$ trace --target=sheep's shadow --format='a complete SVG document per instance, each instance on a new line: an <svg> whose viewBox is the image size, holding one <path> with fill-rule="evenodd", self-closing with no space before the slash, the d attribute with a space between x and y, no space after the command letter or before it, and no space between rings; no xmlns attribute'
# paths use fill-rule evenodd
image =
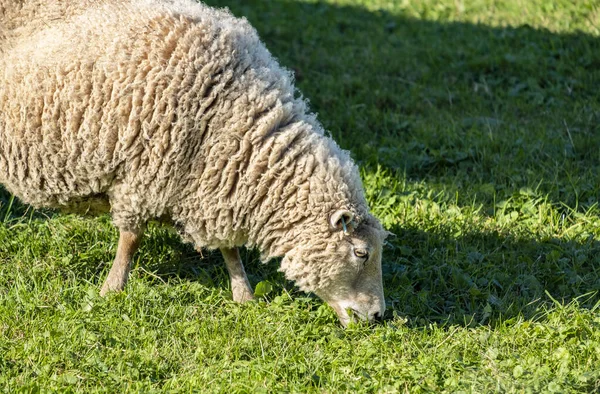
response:
<svg viewBox="0 0 600 394"><path fill-rule="evenodd" d="M0 223L9 223L13 221L18 221L26 218L29 220L44 220L57 214L55 211L43 209L35 209L28 205L21 202L20 200L9 193L0 184Z"/></svg>
<svg viewBox="0 0 600 394"><path fill-rule="evenodd" d="M140 249L136 255L136 264L144 273L147 278L154 278L156 283L167 283L173 280L183 280L197 282L207 286L229 289L229 275L227 271L220 250L203 250L199 253L190 243L184 243L176 232L168 226L153 224L148 230ZM247 272L251 285L255 285L262 280L270 280L278 288L287 285L291 288L282 275L278 273L274 264L261 264L258 251L244 248L240 248L240 255Z"/></svg>

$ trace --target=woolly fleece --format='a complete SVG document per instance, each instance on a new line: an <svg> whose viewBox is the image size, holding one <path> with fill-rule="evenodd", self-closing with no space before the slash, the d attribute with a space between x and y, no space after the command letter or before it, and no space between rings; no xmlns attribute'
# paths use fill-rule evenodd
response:
<svg viewBox="0 0 600 394"><path fill-rule="evenodd" d="M377 220L369 214L359 174L350 157L324 131L301 97L296 96L292 76L273 59L247 21L233 17L230 12L183 0L76 1L0 0L0 182L24 201L35 206L94 213L110 211L115 225L123 230L139 230L148 220L159 219L173 224L186 240L205 248L258 246L265 261L275 256L285 256L280 269L303 290L316 292L331 287L348 269L349 248L339 246L348 237L330 226L331 213L344 208L353 214L355 233L368 232L377 254L374 271L381 285L380 252L385 233Z"/></svg>

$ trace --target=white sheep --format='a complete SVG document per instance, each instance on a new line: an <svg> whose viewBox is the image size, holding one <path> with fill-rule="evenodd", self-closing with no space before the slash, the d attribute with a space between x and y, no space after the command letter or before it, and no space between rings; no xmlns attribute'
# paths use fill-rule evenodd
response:
<svg viewBox="0 0 600 394"><path fill-rule="evenodd" d="M120 234L117 255L100 294L124 289L132 259L147 221L157 219L171 224L197 248L221 249L230 276L234 300L242 302L254 297L238 253L238 246L258 247L263 261L282 256L280 270L303 291L312 291L332 306L345 326L354 317L368 321L382 315L385 307L381 271L381 250L386 231L368 211L359 174L348 153L340 149L296 95L290 73L277 64L246 19L237 19L226 10L216 10L189 0L123 0L85 1L0 0L0 183L24 201L35 206L90 213L110 212Z"/></svg>

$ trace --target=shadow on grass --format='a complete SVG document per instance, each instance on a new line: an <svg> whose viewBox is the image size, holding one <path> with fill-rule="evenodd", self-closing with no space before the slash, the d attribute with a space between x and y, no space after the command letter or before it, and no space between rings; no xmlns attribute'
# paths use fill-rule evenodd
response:
<svg viewBox="0 0 600 394"><path fill-rule="evenodd" d="M443 322L458 324L491 324L499 318L503 320L519 317L529 319L536 318L541 306L548 306L554 302L567 303L577 299L581 307L593 307L600 299L600 243L591 237L583 242L551 238L540 241L531 239L515 238L495 233L467 233L457 237L444 234L441 228L439 233L425 232L416 228L399 228L394 229L397 236L384 252L384 284L389 307L399 315L408 317L412 323Z"/></svg>
<svg viewBox="0 0 600 394"><path fill-rule="evenodd" d="M182 280L195 281L207 286L229 288L229 277L220 251L216 250L212 251L204 250L199 254L191 244L183 243L175 231L166 226L156 225L151 225L136 257L137 265L147 274L153 277L157 283L166 283L173 280ZM281 274L276 271L276 264L262 264L259 260L259 253L254 250L247 250L241 247L240 254L252 286L265 279L269 279L281 289L285 280Z"/></svg>
<svg viewBox="0 0 600 394"><path fill-rule="evenodd" d="M43 209L35 209L28 205L24 204L17 198L13 196L0 185L0 223L8 223L17 220L22 220L25 216L29 220L44 220L57 214L55 211Z"/></svg>

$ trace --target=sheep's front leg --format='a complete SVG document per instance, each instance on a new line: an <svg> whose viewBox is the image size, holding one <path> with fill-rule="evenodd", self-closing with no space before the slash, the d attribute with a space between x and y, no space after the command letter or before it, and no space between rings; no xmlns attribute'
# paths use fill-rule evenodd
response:
<svg viewBox="0 0 600 394"><path fill-rule="evenodd" d="M231 286L233 294L233 300L237 302L245 302L254 299L254 295L245 271L237 248L219 248L223 256L230 276Z"/></svg>
<svg viewBox="0 0 600 394"><path fill-rule="evenodd" d="M100 292L100 296L105 296L108 292L115 291L121 291L125 287L133 258L133 256L139 245L143 231L133 232L121 230L116 257L107 278L104 283Z"/></svg>

